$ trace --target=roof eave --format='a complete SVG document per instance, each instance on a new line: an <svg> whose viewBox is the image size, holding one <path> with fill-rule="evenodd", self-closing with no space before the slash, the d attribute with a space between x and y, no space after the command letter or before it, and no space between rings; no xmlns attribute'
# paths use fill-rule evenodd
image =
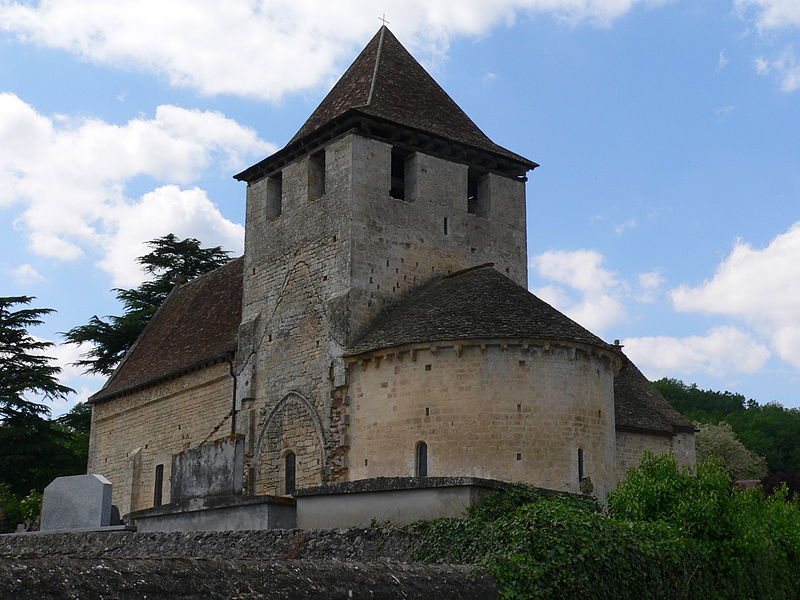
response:
<svg viewBox="0 0 800 600"><path fill-rule="evenodd" d="M524 336L506 336L499 335L493 336L445 337L435 339L407 341L391 345L362 348L355 347L345 350L343 357L353 359L375 353L382 353L407 346L444 345L455 345L467 343L475 345L492 342L502 342L510 345L523 344L568 344L574 346L583 346L604 351L616 356L617 354L612 345L603 345L585 341L563 338Z"/></svg>
<svg viewBox="0 0 800 600"><path fill-rule="evenodd" d="M651 435L657 435L673 437L677 434L674 430L670 431L645 427L621 425L617 424L614 428L619 431L634 433L639 433Z"/></svg>
<svg viewBox="0 0 800 600"><path fill-rule="evenodd" d="M92 395L87 399L87 403L91 405L103 402L144 389L175 378L188 373L223 361L232 359L235 356L236 348L226 350L222 353L196 362L151 379L143 381L119 390L104 394L102 389Z"/></svg>
<svg viewBox="0 0 800 600"><path fill-rule="evenodd" d="M486 170L499 172L507 176L511 175L524 176L525 172L538 168L539 164L510 151L506 155L490 149L482 148L405 125L379 116L368 114L355 107L346 111L297 141L288 144L283 148L234 176L234 179L251 183L275 172L294 160L314 152L326 144L354 130L366 137L424 152L458 162L470 162L469 156L490 155L497 163L493 165L490 158L486 160Z"/></svg>

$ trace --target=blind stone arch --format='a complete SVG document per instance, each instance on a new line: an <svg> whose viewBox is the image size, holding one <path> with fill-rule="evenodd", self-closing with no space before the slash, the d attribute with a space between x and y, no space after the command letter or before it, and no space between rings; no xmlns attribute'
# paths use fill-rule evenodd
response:
<svg viewBox="0 0 800 600"><path fill-rule="evenodd" d="M285 458L289 449L295 456L294 474L296 489L322 484L325 460L324 450L325 439L320 418L311 403L298 392L293 391L285 396L271 408L262 422L254 460L255 476L255 490L257 494L280 494L287 493L287 473Z"/></svg>

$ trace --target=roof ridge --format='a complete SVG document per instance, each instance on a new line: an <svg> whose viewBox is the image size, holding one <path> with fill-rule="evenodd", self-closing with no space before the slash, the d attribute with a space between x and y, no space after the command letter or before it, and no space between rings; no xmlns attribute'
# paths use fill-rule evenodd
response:
<svg viewBox="0 0 800 600"><path fill-rule="evenodd" d="M372 78L368 95L367 101L365 106L369 106L372 102L373 97L381 58L385 34L387 28L384 24L379 31L380 36L379 38Z"/></svg>
<svg viewBox="0 0 800 600"><path fill-rule="evenodd" d="M183 289L194 284L200 280L210 275L215 273L221 269L225 268L238 261L243 260L244 256L241 256L234 258L223 264L209 271L202 273L194 278L183 283L179 283L174 287Z"/></svg>
<svg viewBox="0 0 800 600"><path fill-rule="evenodd" d="M494 262L488 262L477 265L456 271L452 273L442 276L441 280L443 280L456 277L472 271L484 268L493 268L495 264Z"/></svg>

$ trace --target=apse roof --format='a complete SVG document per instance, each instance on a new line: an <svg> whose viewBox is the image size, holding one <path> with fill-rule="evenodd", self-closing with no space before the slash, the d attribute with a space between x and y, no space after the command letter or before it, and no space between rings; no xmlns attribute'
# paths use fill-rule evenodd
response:
<svg viewBox="0 0 800 600"><path fill-rule="evenodd" d="M408 343L475 338L515 338L522 337L580 342L611 349L611 346L545 302L494 269L488 264L457 272L434 281L412 291L403 299L377 317L371 326L352 347L349 353L356 354Z"/></svg>

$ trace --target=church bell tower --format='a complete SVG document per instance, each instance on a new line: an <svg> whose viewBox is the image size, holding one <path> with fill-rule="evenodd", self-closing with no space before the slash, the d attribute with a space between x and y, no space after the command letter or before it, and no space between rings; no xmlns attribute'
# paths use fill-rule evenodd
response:
<svg viewBox="0 0 800 600"><path fill-rule="evenodd" d="M522 286L528 285L525 219L525 173L538 165L492 142L470 119L385 27L381 28L285 148L235 176L248 184L242 314L237 355L237 428L247 438L247 483L250 493L284 494L290 486L299 488L347 480L348 417L347 369L344 357L369 324L386 308L435 276L486 263ZM286 460L293 464L293 481L287 481Z"/></svg>

